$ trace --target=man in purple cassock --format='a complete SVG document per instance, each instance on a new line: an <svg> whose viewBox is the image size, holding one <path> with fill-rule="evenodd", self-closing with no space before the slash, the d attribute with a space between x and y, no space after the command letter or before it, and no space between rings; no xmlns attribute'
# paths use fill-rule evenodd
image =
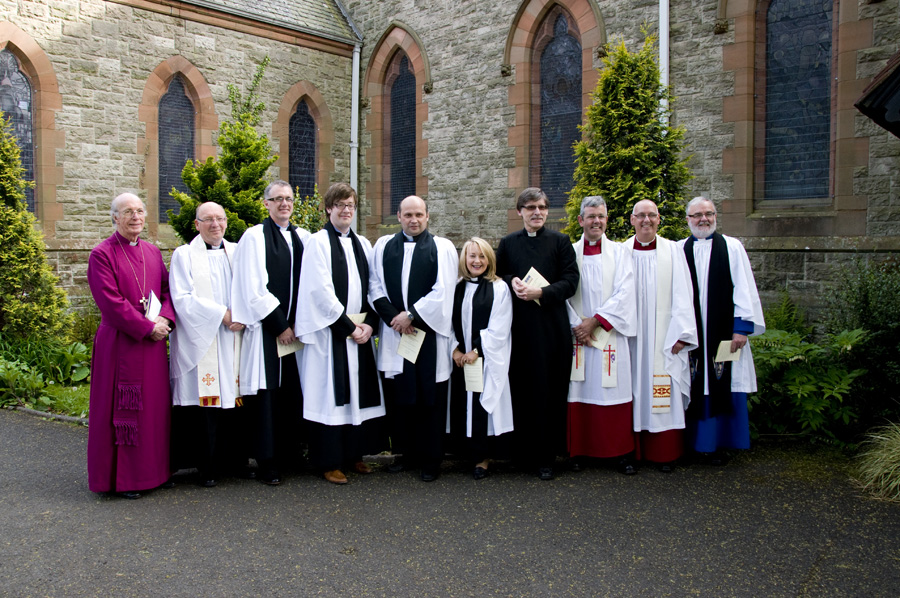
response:
<svg viewBox="0 0 900 598"><path fill-rule="evenodd" d="M91 251L87 274L90 289L101 314L101 322L96 335L93 349L88 446L88 479L90 491L114 493L129 499L141 498L140 492L165 484L170 476L169 448L171 403L166 345L165 340L174 325L175 317L168 290L168 275L159 248L139 238L144 227L146 212L143 202L133 194L125 193L116 197L111 204L111 215L116 232Z"/></svg>

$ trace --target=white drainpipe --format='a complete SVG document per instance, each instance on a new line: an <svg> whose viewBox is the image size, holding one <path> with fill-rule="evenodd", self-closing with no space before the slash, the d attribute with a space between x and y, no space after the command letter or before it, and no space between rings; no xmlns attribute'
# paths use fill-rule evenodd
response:
<svg viewBox="0 0 900 598"><path fill-rule="evenodd" d="M663 87L668 87L669 83L669 5L668 0L659 0L659 56L660 82ZM667 102L663 101L663 108L667 108Z"/></svg>
<svg viewBox="0 0 900 598"><path fill-rule="evenodd" d="M358 160L359 138L359 99L360 77L360 45L356 44L353 51L352 66L351 105L350 152L350 185L359 195L358 182ZM356 232L358 226L357 217L357 211L355 211L353 216L352 227Z"/></svg>

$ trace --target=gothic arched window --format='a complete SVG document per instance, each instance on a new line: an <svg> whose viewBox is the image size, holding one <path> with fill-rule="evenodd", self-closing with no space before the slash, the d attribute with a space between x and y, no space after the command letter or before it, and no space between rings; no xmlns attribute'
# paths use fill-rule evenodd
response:
<svg viewBox="0 0 900 598"><path fill-rule="evenodd" d="M833 6L830 0L815 2L808 0L772 0L766 13L765 122L765 146L763 200L784 200L808 198L828 198L830 193L832 53L832 22Z"/></svg>
<svg viewBox="0 0 900 598"><path fill-rule="evenodd" d="M310 111L309 106L305 100L301 100L289 122L289 176L288 180L292 188L299 189L298 198L313 196L315 188L316 174L317 125Z"/></svg>
<svg viewBox="0 0 900 598"><path fill-rule="evenodd" d="M558 6L550 11L536 38L535 54L540 57L535 63L540 72L532 79L539 85L533 106L532 131L531 184L540 187L548 196L551 207L563 207L574 184L573 178L575 163L573 144L580 139L579 125L582 119L582 49L578 34L570 28L571 17Z"/></svg>
<svg viewBox="0 0 900 598"><path fill-rule="evenodd" d="M388 71L386 90L388 109L384 111L387 119L384 130L387 138L384 144L390 154L387 177L390 183L385 209L387 214L397 214L400 203L407 196L416 194L416 117L415 113L416 93L416 79L407 56L401 52L397 52Z"/></svg>
<svg viewBox="0 0 900 598"><path fill-rule="evenodd" d="M159 100L158 120L159 142L159 222L168 222L167 210L171 209L178 214L181 205L170 195L172 187L187 193L187 188L182 179L181 174L187 160L193 159L195 155L195 109L185 90L184 81L177 74L172 80L165 95Z"/></svg>
<svg viewBox="0 0 900 598"><path fill-rule="evenodd" d="M3 49L0 53L0 108L10 123L19 147L25 180L34 181L34 129L32 85L20 69L19 62L13 53L7 49ZM34 188L27 188L25 192L28 211L35 213Z"/></svg>

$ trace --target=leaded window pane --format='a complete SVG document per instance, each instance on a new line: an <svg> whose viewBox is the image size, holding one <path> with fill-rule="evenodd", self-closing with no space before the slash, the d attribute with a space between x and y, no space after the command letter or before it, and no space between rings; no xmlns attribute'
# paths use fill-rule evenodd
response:
<svg viewBox="0 0 900 598"><path fill-rule="evenodd" d="M159 222L168 222L167 210L172 209L175 214L179 213L180 205L170 194L172 188L187 193L187 188L182 179L181 174L186 162L194 158L195 116L193 104L186 94L184 84L180 76L176 76L170 84L166 94L160 99L158 114L159 144Z"/></svg>
<svg viewBox="0 0 900 598"><path fill-rule="evenodd" d="M554 37L540 55L540 187L548 196L551 207L564 207L568 194L574 184L573 176L575 165L573 144L581 138L578 128L581 122L582 71L581 66L582 47L579 41L569 34L566 15L559 15L554 25Z"/></svg>
<svg viewBox="0 0 900 598"><path fill-rule="evenodd" d="M395 214L399 211L400 202L409 195L415 195L415 158L416 144L415 99L416 91L414 74L411 69L409 59L404 55L400 60L399 75L394 81L390 91L390 196L391 208L390 213Z"/></svg>
<svg viewBox="0 0 900 598"><path fill-rule="evenodd" d="M773 0L768 8L766 26L766 119L764 199L775 200L829 197L830 153L832 33L832 0Z"/></svg>
<svg viewBox="0 0 900 598"><path fill-rule="evenodd" d="M7 49L3 49L0 53L0 108L5 116L10 122L20 150L21 162L24 169L24 178L29 181L34 181L34 125L32 87L26 76L22 73L17 59L13 53ZM27 210L35 213L34 188L29 188L25 190Z"/></svg>
<svg viewBox="0 0 900 598"><path fill-rule="evenodd" d="M300 101L295 112L292 116L289 123L289 182L293 188L299 189L298 197L303 198L314 194L316 178L316 163L317 133L316 124L310 112L306 101Z"/></svg>

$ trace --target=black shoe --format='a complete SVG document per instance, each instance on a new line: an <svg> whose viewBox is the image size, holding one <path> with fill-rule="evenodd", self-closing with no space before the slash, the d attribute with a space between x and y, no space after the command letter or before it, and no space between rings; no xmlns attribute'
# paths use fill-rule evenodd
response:
<svg viewBox="0 0 900 598"><path fill-rule="evenodd" d="M570 467L571 471L575 472L579 472L583 471L584 467L584 462L580 459L572 459L570 463Z"/></svg>
<svg viewBox="0 0 900 598"><path fill-rule="evenodd" d="M709 463L714 466L722 466L726 465L730 460L730 456L726 453L718 451L710 454L709 457Z"/></svg>
<svg viewBox="0 0 900 598"><path fill-rule="evenodd" d="M423 482L430 482L435 481L439 475L437 471L425 469L427 470L422 470L420 477Z"/></svg>
<svg viewBox="0 0 900 598"><path fill-rule="evenodd" d="M206 479L202 479L200 483L201 486L204 487L209 488L214 487L217 485L217 481L213 478L210 478Z"/></svg>
<svg viewBox="0 0 900 598"><path fill-rule="evenodd" d="M538 473L540 480L544 481L548 481L554 479L554 473L552 468L548 467L540 467Z"/></svg>
<svg viewBox="0 0 900 598"><path fill-rule="evenodd" d="M667 463L657 464L657 468L660 472L667 473L673 473L675 466L675 464L671 462Z"/></svg>
<svg viewBox="0 0 900 598"><path fill-rule="evenodd" d="M266 470L260 474L259 479L262 483L273 486L281 485L281 480L280 473L276 470Z"/></svg>
<svg viewBox="0 0 900 598"><path fill-rule="evenodd" d="M476 480L480 480L485 478L488 474L488 469L480 466L475 466L473 473L473 478Z"/></svg>
<svg viewBox="0 0 900 598"><path fill-rule="evenodd" d="M257 479L257 470L249 466L245 465L237 468L234 472L235 477L246 479L253 480Z"/></svg>
<svg viewBox="0 0 900 598"><path fill-rule="evenodd" d="M174 478L171 478L164 483L160 486L160 487L164 489L170 489L174 488L176 484L174 480Z"/></svg>
<svg viewBox="0 0 900 598"><path fill-rule="evenodd" d="M136 500L141 498L142 494L137 491L127 491L118 493L118 496L125 499L132 500Z"/></svg>
<svg viewBox="0 0 900 598"><path fill-rule="evenodd" d="M633 464L627 459L622 459L618 464L616 468L618 472L624 475L633 475L637 473L637 471Z"/></svg>
<svg viewBox="0 0 900 598"><path fill-rule="evenodd" d="M403 472L407 470L406 464L402 461L395 461L388 465L386 469L390 473L394 474Z"/></svg>

